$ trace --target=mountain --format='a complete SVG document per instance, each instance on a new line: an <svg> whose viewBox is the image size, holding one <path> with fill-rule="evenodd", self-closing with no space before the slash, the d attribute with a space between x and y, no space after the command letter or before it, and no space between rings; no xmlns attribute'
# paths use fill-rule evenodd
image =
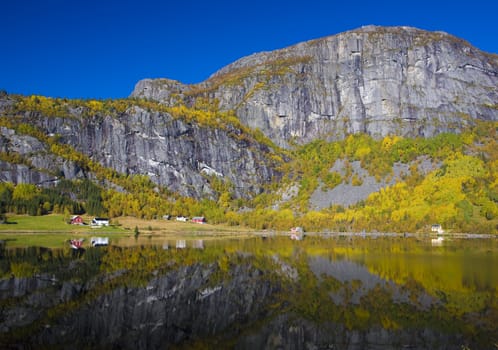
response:
<svg viewBox="0 0 498 350"><path fill-rule="evenodd" d="M372 229L419 230L432 220L461 229L488 232L498 230L498 154L495 150L498 115L498 56L484 52L449 34L406 27L379 27L369 26L274 51L253 54L226 66L201 83L190 85L167 79L146 79L137 83L130 98L118 100L81 100L0 94L0 211L49 212L73 203L68 210L74 212L74 200L83 202L84 209L99 208L95 215L156 217L160 215L204 215L212 209L211 221L245 224L261 228L289 228L292 222L318 229L335 224L338 229ZM17 193L4 183L38 185L37 189L54 187L67 198L55 206L52 192L40 194L32 187L18 189ZM310 210L322 211L322 216L303 217ZM36 205L26 210L28 202ZM88 180L99 188L89 187Z"/></svg>
<svg viewBox="0 0 498 350"><path fill-rule="evenodd" d="M156 104L147 104L129 100L101 102L97 101L71 101L33 96L24 98L15 96L4 99L2 110L5 115L0 133L0 150L4 155L17 154L22 161L10 162L8 157L0 158L0 180L16 183L32 183L39 184L55 182L60 178L68 179L87 178L98 180L90 161L125 176L146 175L155 183L181 195L199 198L214 196L210 183L217 177L230 184L235 197L246 197L260 193L264 184L279 176L271 156L273 152L269 146L259 142L232 117L218 113L215 120L205 123L195 117L199 113L206 118L215 118L208 112L198 112L187 109L165 109ZM65 151L57 148L58 143L70 147ZM35 130L26 129L27 124Z"/></svg>
<svg viewBox="0 0 498 350"><path fill-rule="evenodd" d="M474 119L498 120L498 56L483 52L460 39L442 32L430 32L408 27L385 27L367 26L355 30L299 44L276 51L257 53L239 60L221 69L204 82L194 85L186 85L166 79L147 79L139 82L130 96L152 99L170 105L179 102L193 104L196 99L205 98L218 103L222 110L234 110L240 120L251 128L260 130L279 145L287 147L291 141L303 144L316 139L336 139L352 133L367 133L377 138L392 134L410 137L420 136L429 137L442 132L459 132Z"/></svg>

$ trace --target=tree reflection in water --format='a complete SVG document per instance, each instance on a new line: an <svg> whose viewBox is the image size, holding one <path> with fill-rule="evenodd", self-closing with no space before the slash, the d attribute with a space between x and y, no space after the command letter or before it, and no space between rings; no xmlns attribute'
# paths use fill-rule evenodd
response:
<svg viewBox="0 0 498 350"><path fill-rule="evenodd" d="M0 346L30 346L34 344L81 347L161 348L173 345L179 348L208 348L219 347L242 348L297 348L334 346L341 348L469 348L490 349L496 348L498 329L498 245L495 239L445 240L441 246L433 247L429 238L370 237L309 237L297 242L281 236L262 240L258 238L205 241L202 249L179 249L163 250L164 246L174 247L174 243L147 246L88 248L82 256L73 256L70 251L38 248L5 250L0 261L1 274L0 292L3 317L0 330ZM73 342L77 335L87 343Z"/></svg>

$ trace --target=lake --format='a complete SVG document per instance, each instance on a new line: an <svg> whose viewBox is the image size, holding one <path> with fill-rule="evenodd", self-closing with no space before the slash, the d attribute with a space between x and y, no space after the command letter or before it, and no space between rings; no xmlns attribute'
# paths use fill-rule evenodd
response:
<svg viewBox="0 0 498 350"><path fill-rule="evenodd" d="M498 349L498 242L497 238L479 239L421 237L346 236L306 237L300 242L282 236L253 238L194 240L177 241L141 239L133 246L115 246L91 248L79 252L38 248L4 250L0 262L3 278L0 282L1 311L0 347L163 349L168 348L311 349Z"/></svg>

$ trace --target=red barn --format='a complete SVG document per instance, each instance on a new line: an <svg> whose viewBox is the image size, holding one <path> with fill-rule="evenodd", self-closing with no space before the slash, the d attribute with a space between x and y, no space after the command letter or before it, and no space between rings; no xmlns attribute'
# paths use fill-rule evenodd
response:
<svg viewBox="0 0 498 350"><path fill-rule="evenodd" d="M81 216L77 215L75 216L73 216L70 221L70 224L77 225L82 225L84 224L83 219Z"/></svg>
<svg viewBox="0 0 498 350"><path fill-rule="evenodd" d="M203 217L193 217L191 221L194 223L197 223L202 224L206 223L206 219Z"/></svg>

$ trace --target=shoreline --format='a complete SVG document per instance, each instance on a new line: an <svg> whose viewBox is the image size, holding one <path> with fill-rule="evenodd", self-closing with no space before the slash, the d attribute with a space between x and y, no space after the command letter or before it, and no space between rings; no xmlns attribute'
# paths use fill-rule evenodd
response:
<svg viewBox="0 0 498 350"><path fill-rule="evenodd" d="M239 239L249 239L253 238L268 239L279 237L287 238L298 242L307 238L334 239L375 239L379 238L404 239L419 239L437 241L432 243L440 244L446 240L475 240L479 239L488 240L497 239L498 235L490 234L450 233L441 234L433 233L407 233L385 232L304 232L301 238L297 239L288 231L229 231L223 230L175 231L142 231L137 238L130 232L89 231L83 232L49 231L0 231L0 248L6 249L13 248L41 247L50 248L59 248L67 246L70 239L82 238L88 240L93 236L108 237L112 246L128 246L156 244L166 241L176 241L181 240L190 241L209 241Z"/></svg>

